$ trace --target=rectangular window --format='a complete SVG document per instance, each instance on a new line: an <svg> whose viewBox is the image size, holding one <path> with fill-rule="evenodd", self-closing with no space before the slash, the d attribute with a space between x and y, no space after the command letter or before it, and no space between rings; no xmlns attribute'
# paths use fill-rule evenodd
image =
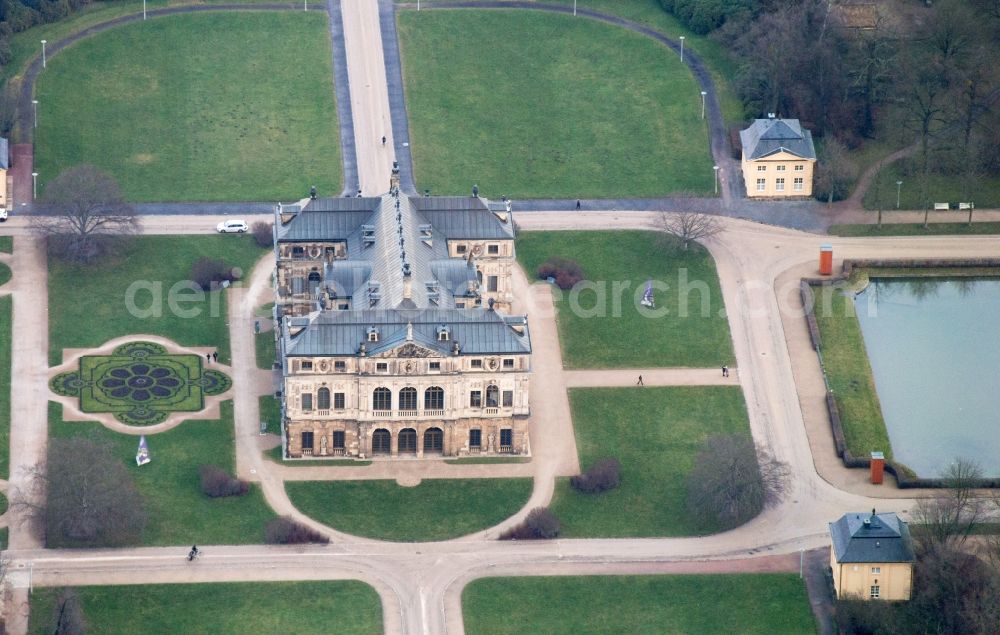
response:
<svg viewBox="0 0 1000 635"><path fill-rule="evenodd" d="M345 393L334 393L333 405L334 409L339 410L345 409Z"/></svg>
<svg viewBox="0 0 1000 635"><path fill-rule="evenodd" d="M343 449L345 446L345 431L333 431L333 449Z"/></svg>
<svg viewBox="0 0 1000 635"><path fill-rule="evenodd" d="M502 394L502 406L508 408L513 406L513 391L509 390L505 390Z"/></svg>
<svg viewBox="0 0 1000 635"><path fill-rule="evenodd" d="M767 168L767 166L765 165L758 165L757 167L757 171L760 172L765 172Z"/></svg>
<svg viewBox="0 0 1000 635"><path fill-rule="evenodd" d="M429 370L434 371L439 371L441 370L441 366L440 362L430 362L429 365Z"/></svg>
<svg viewBox="0 0 1000 635"><path fill-rule="evenodd" d="M346 362L344 361L335 361L334 364L334 370L338 372L342 372L346 371Z"/></svg>
<svg viewBox="0 0 1000 635"><path fill-rule="evenodd" d="M501 447L508 446L512 446L512 429L500 429L500 443Z"/></svg>
<svg viewBox="0 0 1000 635"><path fill-rule="evenodd" d="M304 411L312 411L312 405L313 395L310 393L304 393L301 397L301 409Z"/></svg>
<svg viewBox="0 0 1000 635"><path fill-rule="evenodd" d="M870 588L870 599L878 599L880 596L880 585L872 585Z"/></svg>
<svg viewBox="0 0 1000 635"><path fill-rule="evenodd" d="M307 432L302 432L301 436L302 446L302 450L312 450L314 446L314 433L311 431Z"/></svg>
<svg viewBox="0 0 1000 635"><path fill-rule="evenodd" d="M499 245L493 244L489 245L488 246L488 254L495 255L499 254Z"/></svg>
<svg viewBox="0 0 1000 635"><path fill-rule="evenodd" d="M881 571L880 567L871 567L871 573L877 575L881 573Z"/></svg>
<svg viewBox="0 0 1000 635"><path fill-rule="evenodd" d="M381 362L383 363L377 363L376 366L376 371L379 372L387 372L387 363Z"/></svg>
<svg viewBox="0 0 1000 635"><path fill-rule="evenodd" d="M766 179L760 178L759 177L756 181L756 191L761 192L765 191Z"/></svg>
<svg viewBox="0 0 1000 635"><path fill-rule="evenodd" d="M490 292L498 292L498 276L487 276L488 290Z"/></svg>
<svg viewBox="0 0 1000 635"><path fill-rule="evenodd" d="M477 448L481 447L481 429L469 429L469 444L470 448Z"/></svg>
<svg viewBox="0 0 1000 635"><path fill-rule="evenodd" d="M513 369L514 367L514 359L509 358L503 360L503 368L506 369Z"/></svg>
<svg viewBox="0 0 1000 635"><path fill-rule="evenodd" d="M783 172L786 170L786 166L784 165L777 165L776 167L776 171Z"/></svg>
<svg viewBox="0 0 1000 635"><path fill-rule="evenodd" d="M339 304L338 305L338 310L348 310L349 308L349 304L345 303L341 303Z"/></svg>
<svg viewBox="0 0 1000 635"><path fill-rule="evenodd" d="M471 367L475 369L481 369L482 367L482 360L480 359L475 359L471 360Z"/></svg>
<svg viewBox="0 0 1000 635"><path fill-rule="evenodd" d="M477 408L482 407L482 395L481 391L470 391L470 407Z"/></svg>
<svg viewBox="0 0 1000 635"><path fill-rule="evenodd" d="M777 178L776 181L776 191L784 191L784 185L785 181L784 178Z"/></svg>
<svg viewBox="0 0 1000 635"><path fill-rule="evenodd" d="M797 171L804 171L804 165L800 164L796 164L794 167L794 170Z"/></svg>
<svg viewBox="0 0 1000 635"><path fill-rule="evenodd" d="M466 245L462 244L460 244L456 246L456 252L459 254L464 254L466 251Z"/></svg>
<svg viewBox="0 0 1000 635"><path fill-rule="evenodd" d="M313 370L313 365L312 361L302 361L301 365L301 369L305 371L309 371Z"/></svg>
<svg viewBox="0 0 1000 635"><path fill-rule="evenodd" d="M463 302L456 302L456 308L460 309L464 309L465 307L465 303Z"/></svg>
<svg viewBox="0 0 1000 635"><path fill-rule="evenodd" d="M793 189L796 191L803 191L803 178L799 177L793 178Z"/></svg>

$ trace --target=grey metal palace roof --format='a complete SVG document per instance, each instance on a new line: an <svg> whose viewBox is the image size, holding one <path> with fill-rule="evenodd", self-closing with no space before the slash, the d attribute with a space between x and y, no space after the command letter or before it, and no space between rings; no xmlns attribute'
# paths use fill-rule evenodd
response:
<svg viewBox="0 0 1000 635"><path fill-rule="evenodd" d="M911 562L915 561L911 537L906 523L892 513L875 514L873 509L873 514L861 513L844 514L838 521L829 525L833 546L837 561L841 563L874 563Z"/></svg>
<svg viewBox="0 0 1000 635"><path fill-rule="evenodd" d="M530 353L530 342L524 318L507 318L486 307L469 308L478 296L479 279L472 257L487 250L469 248L470 257L449 257L448 240L510 240L514 238L513 222L506 205L492 206L485 199L465 197L409 197L397 191L378 197L312 199L303 205L283 206L276 215L277 243L345 243L347 258L328 261L322 266L322 288L333 297L350 299L351 310L318 310L306 318L289 318L284 351L290 355L356 355L361 342L367 343L368 328L380 329L378 348L405 335L412 341L433 342L429 345L451 355L457 340L460 353ZM438 342L437 328L446 327L452 333L448 341ZM293 292L302 293L304 280L293 280ZM511 320L518 322L517 331L507 322ZM281 215L292 217L282 224Z"/></svg>
<svg viewBox="0 0 1000 635"><path fill-rule="evenodd" d="M797 119L782 119L758 119L748 128L739 132L745 158L749 160L760 159L782 151L798 156L804 159L816 159L816 154L810 130L803 129Z"/></svg>

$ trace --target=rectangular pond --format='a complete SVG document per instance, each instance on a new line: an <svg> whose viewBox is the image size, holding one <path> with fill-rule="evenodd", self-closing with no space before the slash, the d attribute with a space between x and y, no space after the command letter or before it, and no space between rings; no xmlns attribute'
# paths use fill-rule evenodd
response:
<svg viewBox="0 0 1000 635"><path fill-rule="evenodd" d="M921 477L938 477L956 457L977 461L986 476L1000 476L1000 287L1000 279L944 278L873 278L866 290L855 297L855 306L895 459L907 465Z"/></svg>

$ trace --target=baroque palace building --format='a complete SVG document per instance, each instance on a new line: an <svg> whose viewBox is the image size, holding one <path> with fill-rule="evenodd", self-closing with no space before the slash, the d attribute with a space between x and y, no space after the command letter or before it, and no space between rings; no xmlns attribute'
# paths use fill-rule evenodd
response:
<svg viewBox="0 0 1000 635"><path fill-rule="evenodd" d="M389 193L379 197L308 199L296 205L279 205L275 211L276 299L276 336L283 383L282 406L284 457L421 457L427 455L528 454L529 379L531 346L526 317L507 315L513 298L514 228L508 203L494 203L478 197L409 197L399 191L396 168Z"/></svg>

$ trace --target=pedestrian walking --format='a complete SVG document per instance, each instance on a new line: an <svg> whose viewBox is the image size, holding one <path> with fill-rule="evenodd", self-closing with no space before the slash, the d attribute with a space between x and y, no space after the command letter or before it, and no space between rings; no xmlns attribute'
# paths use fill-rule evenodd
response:
<svg viewBox="0 0 1000 635"><path fill-rule="evenodd" d="M210 353L206 353L206 360L209 364L211 361L211 355Z"/></svg>
<svg viewBox="0 0 1000 635"><path fill-rule="evenodd" d="M579 200L577 200L575 205L575 209L578 210L582 209L581 208L581 201Z"/></svg>
<svg viewBox="0 0 1000 635"><path fill-rule="evenodd" d="M213 357L213 361L217 362L218 358L218 352L216 351L214 351L212 355Z"/></svg>
<svg viewBox="0 0 1000 635"><path fill-rule="evenodd" d="M637 386L644 386L643 378L642 375L639 375L638 377Z"/></svg>
<svg viewBox="0 0 1000 635"><path fill-rule="evenodd" d="M386 136L383 135L381 138L381 142L384 147L385 145L387 140Z"/></svg>
<svg viewBox="0 0 1000 635"><path fill-rule="evenodd" d="M723 365L721 371L722 369L722 376L724 377L728 377L729 373L728 366L724 365Z"/></svg>

